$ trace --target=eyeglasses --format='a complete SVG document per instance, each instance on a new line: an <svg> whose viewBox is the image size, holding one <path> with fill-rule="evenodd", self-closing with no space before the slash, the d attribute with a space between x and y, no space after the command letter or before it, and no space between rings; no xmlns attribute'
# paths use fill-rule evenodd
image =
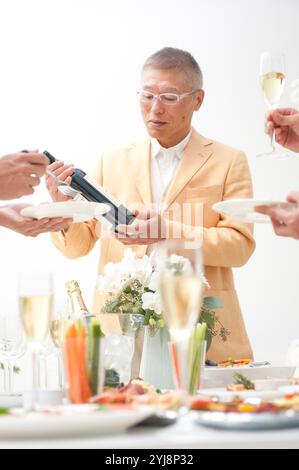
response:
<svg viewBox="0 0 299 470"><path fill-rule="evenodd" d="M157 99L164 104L169 105L173 105L177 104L180 100L189 95L196 93L199 90L190 91L192 92L187 92L182 94L168 93L164 93L155 95L155 94L149 91L145 90L141 90L136 93L140 95L140 101L144 102L145 103L149 103L153 102L154 99Z"/></svg>

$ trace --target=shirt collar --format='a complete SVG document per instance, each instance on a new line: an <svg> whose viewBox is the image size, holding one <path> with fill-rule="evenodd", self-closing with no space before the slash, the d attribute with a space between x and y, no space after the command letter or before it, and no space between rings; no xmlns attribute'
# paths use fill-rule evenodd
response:
<svg viewBox="0 0 299 470"><path fill-rule="evenodd" d="M180 142L174 146L166 149L162 147L159 143L157 139L152 138L150 139L151 143L152 155L153 157L157 157L162 150L163 155L175 155L180 159L182 158L183 154L184 151L190 139L192 133L192 129L191 129L187 136Z"/></svg>

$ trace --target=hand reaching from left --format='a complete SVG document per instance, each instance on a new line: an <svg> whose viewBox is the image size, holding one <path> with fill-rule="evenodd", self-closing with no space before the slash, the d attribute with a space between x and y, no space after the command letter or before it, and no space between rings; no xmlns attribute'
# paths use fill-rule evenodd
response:
<svg viewBox="0 0 299 470"><path fill-rule="evenodd" d="M59 217L55 218L45 218L38 220L36 219L26 218L20 215L20 211L26 207L30 204L12 204L14 205L0 206L0 225L27 236L35 237L42 233L59 231L62 230L66 230L72 222L72 219L68 218L68 219Z"/></svg>

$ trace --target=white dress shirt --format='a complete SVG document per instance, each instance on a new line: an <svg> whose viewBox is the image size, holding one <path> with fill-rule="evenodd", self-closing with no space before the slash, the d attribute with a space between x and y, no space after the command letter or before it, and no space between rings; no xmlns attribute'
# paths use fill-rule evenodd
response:
<svg viewBox="0 0 299 470"><path fill-rule="evenodd" d="M156 139L151 139L151 185L152 195L153 211L160 213L163 207L164 197L171 181L174 177L179 163L183 156L184 151L191 137L192 129L191 129L187 136L175 146L168 148L163 148ZM154 250L157 256L158 254L160 242L154 244L148 245L146 254L150 255Z"/></svg>
<svg viewBox="0 0 299 470"><path fill-rule="evenodd" d="M168 187L175 174L180 161L182 159L183 153L188 143L191 136L192 131L191 129L187 136L175 146L168 148L163 148L156 139L151 139L151 180L152 198L154 206L153 208L157 213L161 209L165 194Z"/></svg>

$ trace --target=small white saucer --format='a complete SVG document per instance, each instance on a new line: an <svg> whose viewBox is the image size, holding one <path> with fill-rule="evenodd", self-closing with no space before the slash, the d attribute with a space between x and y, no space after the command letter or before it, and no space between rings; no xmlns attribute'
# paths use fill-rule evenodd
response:
<svg viewBox="0 0 299 470"><path fill-rule="evenodd" d="M72 218L75 223L87 221L94 218L97 218L109 212L110 208L108 205L96 202L82 201L69 201L67 202L55 202L37 205L38 206L28 206L21 210L20 214L24 217L29 217L37 219L59 217Z"/></svg>
<svg viewBox="0 0 299 470"><path fill-rule="evenodd" d="M0 394L0 408L5 409L10 408L14 408L22 406L23 401L23 397L22 394L9 394L11 395L4 394Z"/></svg>
<svg viewBox="0 0 299 470"><path fill-rule="evenodd" d="M266 200L248 199L232 199L215 203L212 207L215 212L224 214L236 220L248 223L269 223L270 221L269 216L255 212L254 208L259 205L272 205L283 204L282 202L272 201Z"/></svg>

